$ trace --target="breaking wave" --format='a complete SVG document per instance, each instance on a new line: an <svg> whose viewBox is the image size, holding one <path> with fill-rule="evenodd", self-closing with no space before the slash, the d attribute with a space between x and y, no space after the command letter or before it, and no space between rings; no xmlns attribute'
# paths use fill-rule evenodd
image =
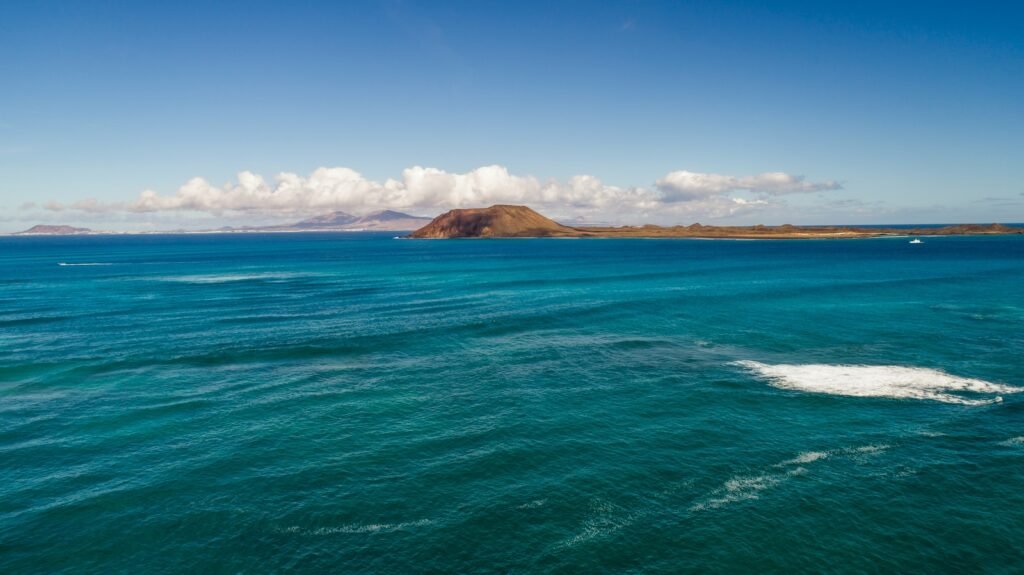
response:
<svg viewBox="0 0 1024 575"><path fill-rule="evenodd" d="M773 386L790 390L848 396L930 400L965 405L982 405L1003 401L999 394L1020 393L1024 388L989 382L984 380L954 376L939 370L915 367L856 365L804 364L781 364L773 365L747 360L736 363L770 382Z"/></svg>

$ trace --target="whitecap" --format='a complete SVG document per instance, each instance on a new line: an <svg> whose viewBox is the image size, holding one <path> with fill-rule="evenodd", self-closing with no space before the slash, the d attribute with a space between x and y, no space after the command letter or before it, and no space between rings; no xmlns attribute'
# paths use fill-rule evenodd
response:
<svg viewBox="0 0 1024 575"><path fill-rule="evenodd" d="M67 267L90 266L108 266L113 265L112 263L100 262L85 262L79 263L59 262L57 266Z"/></svg>
<svg viewBox="0 0 1024 575"><path fill-rule="evenodd" d="M1024 436L1018 436L999 442L999 445L1009 447L1024 447Z"/></svg>
<svg viewBox="0 0 1024 575"><path fill-rule="evenodd" d="M766 379L775 387L807 392L859 397L876 397L929 400L967 405L982 405L1002 401L998 395L982 399L964 396L959 394L973 394L986 395L1018 393L1024 389L977 379L954 376L939 370L915 367L876 365L786 364L772 365L748 360L734 362Z"/></svg>
<svg viewBox="0 0 1024 575"><path fill-rule="evenodd" d="M827 451L809 451L807 452L803 452L791 459L782 462L776 465L778 467L790 465L797 465L810 463L827 458L832 454Z"/></svg>

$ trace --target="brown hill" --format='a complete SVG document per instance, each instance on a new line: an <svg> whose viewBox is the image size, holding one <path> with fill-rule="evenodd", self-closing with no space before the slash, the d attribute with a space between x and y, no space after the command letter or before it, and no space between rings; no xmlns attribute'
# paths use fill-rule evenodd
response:
<svg viewBox="0 0 1024 575"><path fill-rule="evenodd" d="M439 216L425 226L412 233L409 237L416 238L475 238L498 237L556 237L581 235L578 230L560 224L525 206L503 205L495 205L488 208L464 209L455 209Z"/></svg>

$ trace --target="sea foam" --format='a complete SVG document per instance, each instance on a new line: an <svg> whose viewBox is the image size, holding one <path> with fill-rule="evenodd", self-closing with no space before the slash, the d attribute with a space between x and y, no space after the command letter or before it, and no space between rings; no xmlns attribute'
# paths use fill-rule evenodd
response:
<svg viewBox="0 0 1024 575"><path fill-rule="evenodd" d="M807 475L816 462L837 458L843 458L856 461L865 457L881 453L890 448L888 444L872 444L863 446L820 451L804 451L793 457L775 464L761 474L735 476L724 482L721 486L693 504L690 508L690 512L699 512L717 509L736 503L761 499L762 493L779 486L792 478Z"/></svg>
<svg viewBox="0 0 1024 575"><path fill-rule="evenodd" d="M1001 397L995 394L1021 393L1022 388L975 379L955 376L939 370L916 367L892 366L809 364L780 364L772 365L749 360L736 363L770 382L774 386L785 389L848 396L930 400L967 405L982 405L1002 401Z"/></svg>
<svg viewBox="0 0 1024 575"><path fill-rule="evenodd" d="M331 527L322 527L314 529L306 529L299 526L294 526L278 529L279 533L293 533L316 536L343 534L373 534L407 530L412 528L430 525L434 522L428 518L422 520L399 523L355 524Z"/></svg>

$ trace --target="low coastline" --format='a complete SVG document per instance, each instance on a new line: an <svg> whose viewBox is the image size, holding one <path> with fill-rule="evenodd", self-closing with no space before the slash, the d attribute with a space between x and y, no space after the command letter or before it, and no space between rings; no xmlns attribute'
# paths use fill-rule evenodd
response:
<svg viewBox="0 0 1024 575"><path fill-rule="evenodd" d="M941 227L899 228L840 226L796 226L787 224L779 226L708 226L697 223L687 226L669 226L575 227L562 225L525 206L494 205L488 208L452 210L435 218L432 222L409 235L412 239L513 238L626 238L649 239L672 238L713 239L847 239L889 237L910 237L988 235L1024 235L1024 227L1012 227L1000 224L960 224Z"/></svg>
<svg viewBox="0 0 1024 575"><path fill-rule="evenodd" d="M411 239L538 238L605 239L721 239L744 240L845 239L913 237L1024 235L1024 224L960 224L886 227L882 226L789 225L718 226L698 224L669 226L648 225L636 226L566 226L544 216L526 206L496 205L487 208L455 209L436 217L419 229L381 226L362 227L312 226L278 226L183 230L109 231L59 225L38 225L22 232L0 233L4 237L136 236L171 235L229 235L380 232L405 234L398 237Z"/></svg>
<svg viewBox="0 0 1024 575"><path fill-rule="evenodd" d="M485 235L433 237L415 235L417 230L339 229L307 230L172 230L150 231L94 231L63 234L35 233L0 233L0 237L21 238L54 238L116 236L216 236L331 234L390 233L404 234L395 237L402 239L669 239L748 240L850 239L895 238L1010 235L1024 235L1024 226L999 224L970 224L936 228L844 228L842 232L833 231L832 226L793 226L799 231L781 231L782 226L765 226L763 230L754 226L740 227L718 228L714 231L694 232L684 226L662 227L658 226L593 228L587 227L571 228L575 233L547 233L542 230L506 235L489 234ZM651 227L659 228L653 234Z"/></svg>

